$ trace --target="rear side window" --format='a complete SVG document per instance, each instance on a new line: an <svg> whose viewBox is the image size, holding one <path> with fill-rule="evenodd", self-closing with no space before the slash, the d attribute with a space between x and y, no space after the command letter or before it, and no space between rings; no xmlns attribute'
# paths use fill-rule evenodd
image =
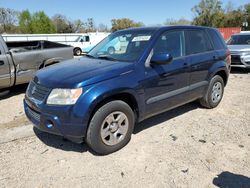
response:
<svg viewBox="0 0 250 188"><path fill-rule="evenodd" d="M217 50L225 49L227 48L223 38L222 37L218 32L219 31L217 31L213 29L208 29L208 32L211 39L214 47L216 51Z"/></svg>
<svg viewBox="0 0 250 188"><path fill-rule="evenodd" d="M203 53L201 52L211 51L213 49L206 33L204 30L187 30L186 33L188 40L188 46L187 53L188 55L192 54Z"/></svg>

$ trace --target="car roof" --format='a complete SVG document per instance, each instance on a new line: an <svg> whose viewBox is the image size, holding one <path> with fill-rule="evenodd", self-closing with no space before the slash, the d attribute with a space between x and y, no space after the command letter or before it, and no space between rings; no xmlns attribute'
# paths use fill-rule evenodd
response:
<svg viewBox="0 0 250 188"><path fill-rule="evenodd" d="M144 27L132 28L121 30L119 31L148 31L146 30L151 31L149 30L153 31L151 30L156 31L162 30L175 29L216 29L214 28L202 26L185 25L176 25L178 26L168 25L170 26L166 26L150 27Z"/></svg>
<svg viewBox="0 0 250 188"><path fill-rule="evenodd" d="M239 33L231 35L234 36L240 36L238 35L242 36L246 35L250 35L250 32L246 32L242 33Z"/></svg>

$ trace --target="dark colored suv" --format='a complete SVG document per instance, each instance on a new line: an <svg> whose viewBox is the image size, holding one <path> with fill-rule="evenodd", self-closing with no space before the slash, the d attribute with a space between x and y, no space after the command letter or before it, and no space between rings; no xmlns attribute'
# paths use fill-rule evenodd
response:
<svg viewBox="0 0 250 188"><path fill-rule="evenodd" d="M130 140L135 124L147 118L184 104L198 99L202 105L208 108L214 108L220 103L224 91L224 87L227 83L230 70L230 54L221 36L216 29L204 27L186 26L171 26L167 27L127 29L113 33L101 42L88 54L80 59L76 59L39 71L30 83L25 96L24 105L26 115L38 129L54 134L61 135L75 142L86 142L93 150L100 154L107 154L118 150L126 145ZM114 49L111 54L110 48Z"/></svg>

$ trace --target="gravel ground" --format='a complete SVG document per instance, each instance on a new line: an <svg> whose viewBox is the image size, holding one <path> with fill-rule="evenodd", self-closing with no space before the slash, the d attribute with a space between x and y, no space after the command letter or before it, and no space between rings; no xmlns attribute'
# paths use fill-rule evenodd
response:
<svg viewBox="0 0 250 188"><path fill-rule="evenodd" d="M0 187L119 187L226 187L230 188L237 187L250 187L250 83L250 74L238 72L231 75L222 103L216 109L210 110L202 108L196 103L191 103L152 118L141 123L137 126L130 142L124 149L107 156L98 156L94 153L84 144L75 144L58 137L34 130L35 133L21 138L15 137L7 142L0 142ZM3 138L7 137L6 130L19 135L18 131L33 130L23 113L22 102L26 85L15 88L12 94L4 99L0 100L1 111L0 118L0 134Z"/></svg>

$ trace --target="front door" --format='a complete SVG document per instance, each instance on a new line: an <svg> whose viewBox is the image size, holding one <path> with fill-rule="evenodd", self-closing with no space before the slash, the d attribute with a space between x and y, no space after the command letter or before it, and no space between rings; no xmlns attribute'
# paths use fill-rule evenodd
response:
<svg viewBox="0 0 250 188"><path fill-rule="evenodd" d="M189 87L189 58L185 56L185 40L184 31L169 31L164 33L160 36L153 49L154 54L159 53L167 53L172 55L173 59L172 63L161 65L153 64L148 68L146 68L145 74L146 78L144 82L145 94L145 108L146 116L148 116L162 112L183 103L186 99Z"/></svg>

